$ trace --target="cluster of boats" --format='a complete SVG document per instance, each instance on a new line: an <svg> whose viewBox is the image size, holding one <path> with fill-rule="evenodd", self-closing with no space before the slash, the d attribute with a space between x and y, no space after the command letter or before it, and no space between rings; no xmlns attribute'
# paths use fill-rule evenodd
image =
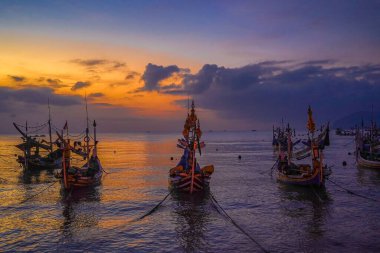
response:
<svg viewBox="0 0 380 253"><path fill-rule="evenodd" d="M17 161L26 170L38 170L55 169L59 171L54 175L60 179L65 190L71 191L85 187L92 187L100 184L104 170L99 159L97 147L98 143L96 132L96 122L94 121L92 125L94 134L90 134L89 120L87 115L87 126L83 134L77 136L73 136L69 134L67 121L62 129L56 129L57 138L54 142L52 136L52 126L49 112L49 121L39 126L28 127L28 123L24 126L19 124L13 123L15 127L21 135L22 143L15 146L22 151L24 155L17 155ZM200 122L195 112L194 101L190 109L185 122L183 133L183 138L178 139L177 147L183 150L183 154L178 165L169 171L169 185L173 190L190 193L202 191L208 189L211 176L214 171L214 165L209 165L201 168L197 161L196 155L198 151L200 156L204 147L205 143L201 141L202 132L200 128ZM44 139L45 135L34 135L32 134L43 129L48 126L49 134L49 141ZM84 164L80 167L72 165L72 159L84 159ZM79 156L79 158L72 157L73 154Z"/></svg>
<svg viewBox="0 0 380 253"><path fill-rule="evenodd" d="M53 142L52 135L52 126L49 113L49 120L44 124L32 127L32 129L48 127L49 131L49 138L47 142L42 135L32 135L34 131L30 131L31 127L21 125L14 123L15 128L20 132L23 143L16 145L24 154L17 157L17 161L27 170L59 169L55 176L60 179L65 190L71 190L99 185L104 171L99 158L97 148L98 142L96 134L96 122L92 121L93 132L91 136L88 116L87 120L87 127L83 133L75 137L69 134L67 122L63 128L56 131L57 138ZM331 169L324 163L324 148L330 145L329 128L329 123L323 125L317 130L314 122L311 108L309 107L307 112L308 116L307 125L307 139L298 139L295 131L289 125L273 128L273 139L272 144L278 158L272 169L276 169L278 181L288 184L307 186L313 186L322 187L331 173ZM193 193L203 191L208 189L214 169L214 165L200 166L197 160L197 154L201 155L205 144L201 139L202 135L199 119L195 111L195 106L193 101L190 109L189 107L182 134L184 138L178 139L177 147L183 150L183 154L177 166L169 170L169 187L173 190L180 192ZM374 168L380 168L380 134L373 122L371 128L367 129L356 130L356 154L358 166ZM83 159L83 165L79 167L72 165L73 154L79 156L79 160ZM46 155L41 155L41 150L45 150Z"/></svg>

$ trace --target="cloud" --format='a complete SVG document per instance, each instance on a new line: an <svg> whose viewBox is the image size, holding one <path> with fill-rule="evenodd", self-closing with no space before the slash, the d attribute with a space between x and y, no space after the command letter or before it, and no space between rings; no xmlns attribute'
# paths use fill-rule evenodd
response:
<svg viewBox="0 0 380 253"><path fill-rule="evenodd" d="M89 70L94 71L94 68L97 67L105 67L109 70L116 70L121 68L126 67L126 64L122 62L117 61L113 61L105 59L74 59L69 61L71 62L69 63L74 63L88 68Z"/></svg>
<svg viewBox="0 0 380 253"><path fill-rule="evenodd" d="M159 82L170 77L172 74L180 72L181 70L178 66L174 65L166 66L166 67L149 63L146 67L145 71L142 76L142 80L144 81L144 85L141 89L141 90L150 91L159 90L160 86Z"/></svg>
<svg viewBox="0 0 380 253"><path fill-rule="evenodd" d="M106 95L104 93L98 92L96 93L92 93L88 95L88 98L96 98L103 97Z"/></svg>
<svg viewBox="0 0 380 253"><path fill-rule="evenodd" d="M75 83L71 88L72 91L74 91L87 87L91 86L91 83L89 82L85 82L79 81Z"/></svg>
<svg viewBox="0 0 380 253"><path fill-rule="evenodd" d="M81 104L82 98L78 96L61 95L54 93L53 89L45 87L33 88L16 89L8 87L0 87L0 98L1 104L0 108L4 108L0 111L4 112L7 111L11 112L10 110L14 104L22 103L32 105L47 105L49 99L51 105L66 106L76 105ZM6 107L3 105L7 105Z"/></svg>
<svg viewBox="0 0 380 253"><path fill-rule="evenodd" d="M25 77L20 76L8 75L8 77L10 77L13 81L17 82L21 82L25 80Z"/></svg>
<svg viewBox="0 0 380 253"><path fill-rule="evenodd" d="M239 68L226 68L221 66L205 64L197 74L188 74L182 81L181 85L174 85L169 88L160 88L160 92L178 95L190 94L195 98L197 106L216 112L221 118L236 119L263 123L267 127L276 122L283 117L296 125L303 127L306 119L307 106L311 105L316 111L315 118L322 120L333 120L355 111L366 110L373 104L376 110L380 110L380 104L377 99L380 92L380 65L371 65L340 67L331 67L331 60L314 61L304 62L300 64L280 64L276 62L266 62L244 66ZM183 101L179 100L175 103L182 105Z"/></svg>
<svg viewBox="0 0 380 253"><path fill-rule="evenodd" d="M141 75L140 74L140 73L133 71L129 71L131 72L128 72L125 78L125 80L132 80Z"/></svg>

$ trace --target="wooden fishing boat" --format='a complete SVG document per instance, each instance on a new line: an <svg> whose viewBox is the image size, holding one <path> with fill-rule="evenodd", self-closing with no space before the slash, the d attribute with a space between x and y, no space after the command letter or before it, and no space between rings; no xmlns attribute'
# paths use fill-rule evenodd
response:
<svg viewBox="0 0 380 253"><path fill-rule="evenodd" d="M94 130L94 144L92 145L88 144L90 139L89 134L88 128L87 126L85 140L86 144L85 148L86 152L79 151L74 147L70 145L70 140L68 139L64 140L62 136L57 132L58 135L64 144L63 153L63 158L62 171L56 176L62 178L63 185L66 190L69 190L86 187L92 187L100 184L102 178L103 172L103 168L97 154L96 126L95 120L93 124ZM85 164L80 167L75 166L71 165L71 154L72 150L73 152L80 155L86 160ZM91 156L89 155L91 152L92 148L92 152Z"/></svg>
<svg viewBox="0 0 380 253"><path fill-rule="evenodd" d="M356 160L359 167L369 168L376 169L380 169L380 138L379 131L375 123L372 118L371 124L371 128L365 129L362 123L362 130L357 129L355 138L356 142Z"/></svg>
<svg viewBox="0 0 380 253"><path fill-rule="evenodd" d="M208 190L212 173L214 172L214 166L210 165L200 168L196 158L196 153L198 149L200 156L201 154L201 149L205 146L204 142L199 142L202 134L199 121L195 112L194 100L192 101L191 110L186 119L183 132L183 138L178 140L177 148L178 147L184 150L180 162L173 168L169 170L169 187L174 190L181 192L192 193Z"/></svg>
<svg viewBox="0 0 380 253"><path fill-rule="evenodd" d="M308 126L309 134L311 134L310 143L311 147L310 148L311 163L296 164L292 162L293 155L291 149L291 139L292 135L291 131L287 131L288 146L287 155L281 150L278 152L280 153L277 167L278 177L277 176L278 181L288 184L307 186L311 185L316 186L323 186L325 179L331 174L331 170L327 169L327 166L323 164L323 153L322 151L324 147L329 145L329 143L325 143L328 145L321 145L317 140L318 138L314 139L313 136L315 129L315 124L312 118L312 112L309 106L308 113Z"/></svg>
<svg viewBox="0 0 380 253"><path fill-rule="evenodd" d="M60 144L58 141L52 142L51 126L50 107L49 105L49 118L48 122L41 125L37 127L29 127L29 128L36 129L40 131L48 125L49 135L49 142L41 138L45 135L32 135L28 134L28 124L24 126L19 125L15 123L12 123L16 129L22 136L23 143L19 144L15 146L22 151L24 155L17 155L17 162L21 165L27 170L37 170L52 169L59 168L62 164L62 150L59 148ZM45 150L46 155L41 154L41 150ZM25 128L25 131L21 130L21 126Z"/></svg>

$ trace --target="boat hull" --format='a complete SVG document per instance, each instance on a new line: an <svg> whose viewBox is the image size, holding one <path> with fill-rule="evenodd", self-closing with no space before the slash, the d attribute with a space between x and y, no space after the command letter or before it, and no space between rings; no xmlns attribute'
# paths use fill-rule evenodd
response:
<svg viewBox="0 0 380 253"><path fill-rule="evenodd" d="M97 169L96 173L90 176L88 174L89 169L90 169L94 168L92 167L89 168L87 163L83 166L80 168L76 168L74 167L70 168L71 173L68 173L66 177L68 189L75 189L80 188L93 187L101 184L102 177L103 173L103 169L99 160L99 159L96 158L95 162L91 165L97 167ZM64 176L62 175L63 176L62 180L64 185Z"/></svg>
<svg viewBox="0 0 380 253"><path fill-rule="evenodd" d="M62 157L59 158L54 160L53 159L41 158L30 158L27 160L27 164L25 161L25 158L21 156L19 156L17 160L24 168L24 169L31 170L45 170L54 169L62 167Z"/></svg>
<svg viewBox="0 0 380 253"><path fill-rule="evenodd" d="M281 182L287 184L303 186L323 186L324 184L324 178L321 173L319 169L316 169L313 174L310 175L306 174L294 176L285 174L280 171L278 171L278 175L277 179Z"/></svg>
<svg viewBox="0 0 380 253"><path fill-rule="evenodd" d="M170 188L176 191L181 192L191 193L191 189L194 192L198 192L206 190L209 188L210 178L211 180L210 176L208 176L200 174L195 174L194 177L193 187L191 187L192 183L192 178L191 174L185 174L187 175L182 175L170 176L168 180L169 184L169 188Z"/></svg>
<svg viewBox="0 0 380 253"><path fill-rule="evenodd" d="M376 161L368 160L363 158L360 152L358 152L357 159L357 164L361 167L376 169L380 169L380 161Z"/></svg>

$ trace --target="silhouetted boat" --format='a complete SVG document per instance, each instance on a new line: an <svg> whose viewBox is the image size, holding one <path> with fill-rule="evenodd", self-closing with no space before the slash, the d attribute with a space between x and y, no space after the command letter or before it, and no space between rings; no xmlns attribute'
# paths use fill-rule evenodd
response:
<svg viewBox="0 0 380 253"><path fill-rule="evenodd" d="M205 146L204 142L199 142L202 134L199 121L195 113L194 100L191 106L191 110L190 114L188 113L185 123L183 133L184 138L178 140L177 146L185 151L184 152L178 165L169 171L169 186L173 189L182 192L192 193L202 191L208 189L211 175L214 171L214 166L210 165L200 168L196 158L196 151L198 150L201 156L201 149Z"/></svg>
<svg viewBox="0 0 380 253"><path fill-rule="evenodd" d="M312 112L309 106L308 113L308 132L310 146L311 158L311 163L300 164L296 164L292 162L292 158L293 154L291 148L291 142L292 132L287 130L286 134L288 142L287 149L287 154L284 153L283 150L279 150L279 159L277 168L278 174L278 180L283 183L297 185L309 185L320 186L324 185L324 179L332 172L327 170L327 166L323 164L323 151L324 146L328 146L329 144L328 136L326 135L325 143L317 142L318 138L314 139L313 137L315 130L315 124L312 118Z"/></svg>
<svg viewBox="0 0 380 253"><path fill-rule="evenodd" d="M63 185L66 190L69 190L77 188L95 186L100 184L102 179L103 169L97 154L96 124L95 120L93 124L94 128L94 144L92 145L89 144L90 137L88 127L86 128L85 145L85 152L77 149L71 145L69 139L64 139L57 131L58 137L62 140L63 144L63 156L62 171L56 176L62 178ZM86 160L85 164L80 167L72 166L71 163L71 152L75 153L81 156ZM90 157L90 155L92 148L92 153Z"/></svg>
<svg viewBox="0 0 380 253"><path fill-rule="evenodd" d="M28 127L28 123L24 126L13 123L13 124L16 129L22 136L23 143L19 144L15 146L22 151L23 151L23 155L17 155L17 162L21 165L27 170L39 170L59 168L62 164L62 150L59 148L60 144L57 140L53 143L52 139L51 128L50 105L49 108L49 121L39 126ZM32 129L31 133L35 133L43 130L48 125L49 135L49 141L42 139L45 135L31 135L28 133L28 129ZM42 156L40 150L45 150L48 154ZM54 150L54 144L59 147ZM21 130L23 127L25 131Z"/></svg>

